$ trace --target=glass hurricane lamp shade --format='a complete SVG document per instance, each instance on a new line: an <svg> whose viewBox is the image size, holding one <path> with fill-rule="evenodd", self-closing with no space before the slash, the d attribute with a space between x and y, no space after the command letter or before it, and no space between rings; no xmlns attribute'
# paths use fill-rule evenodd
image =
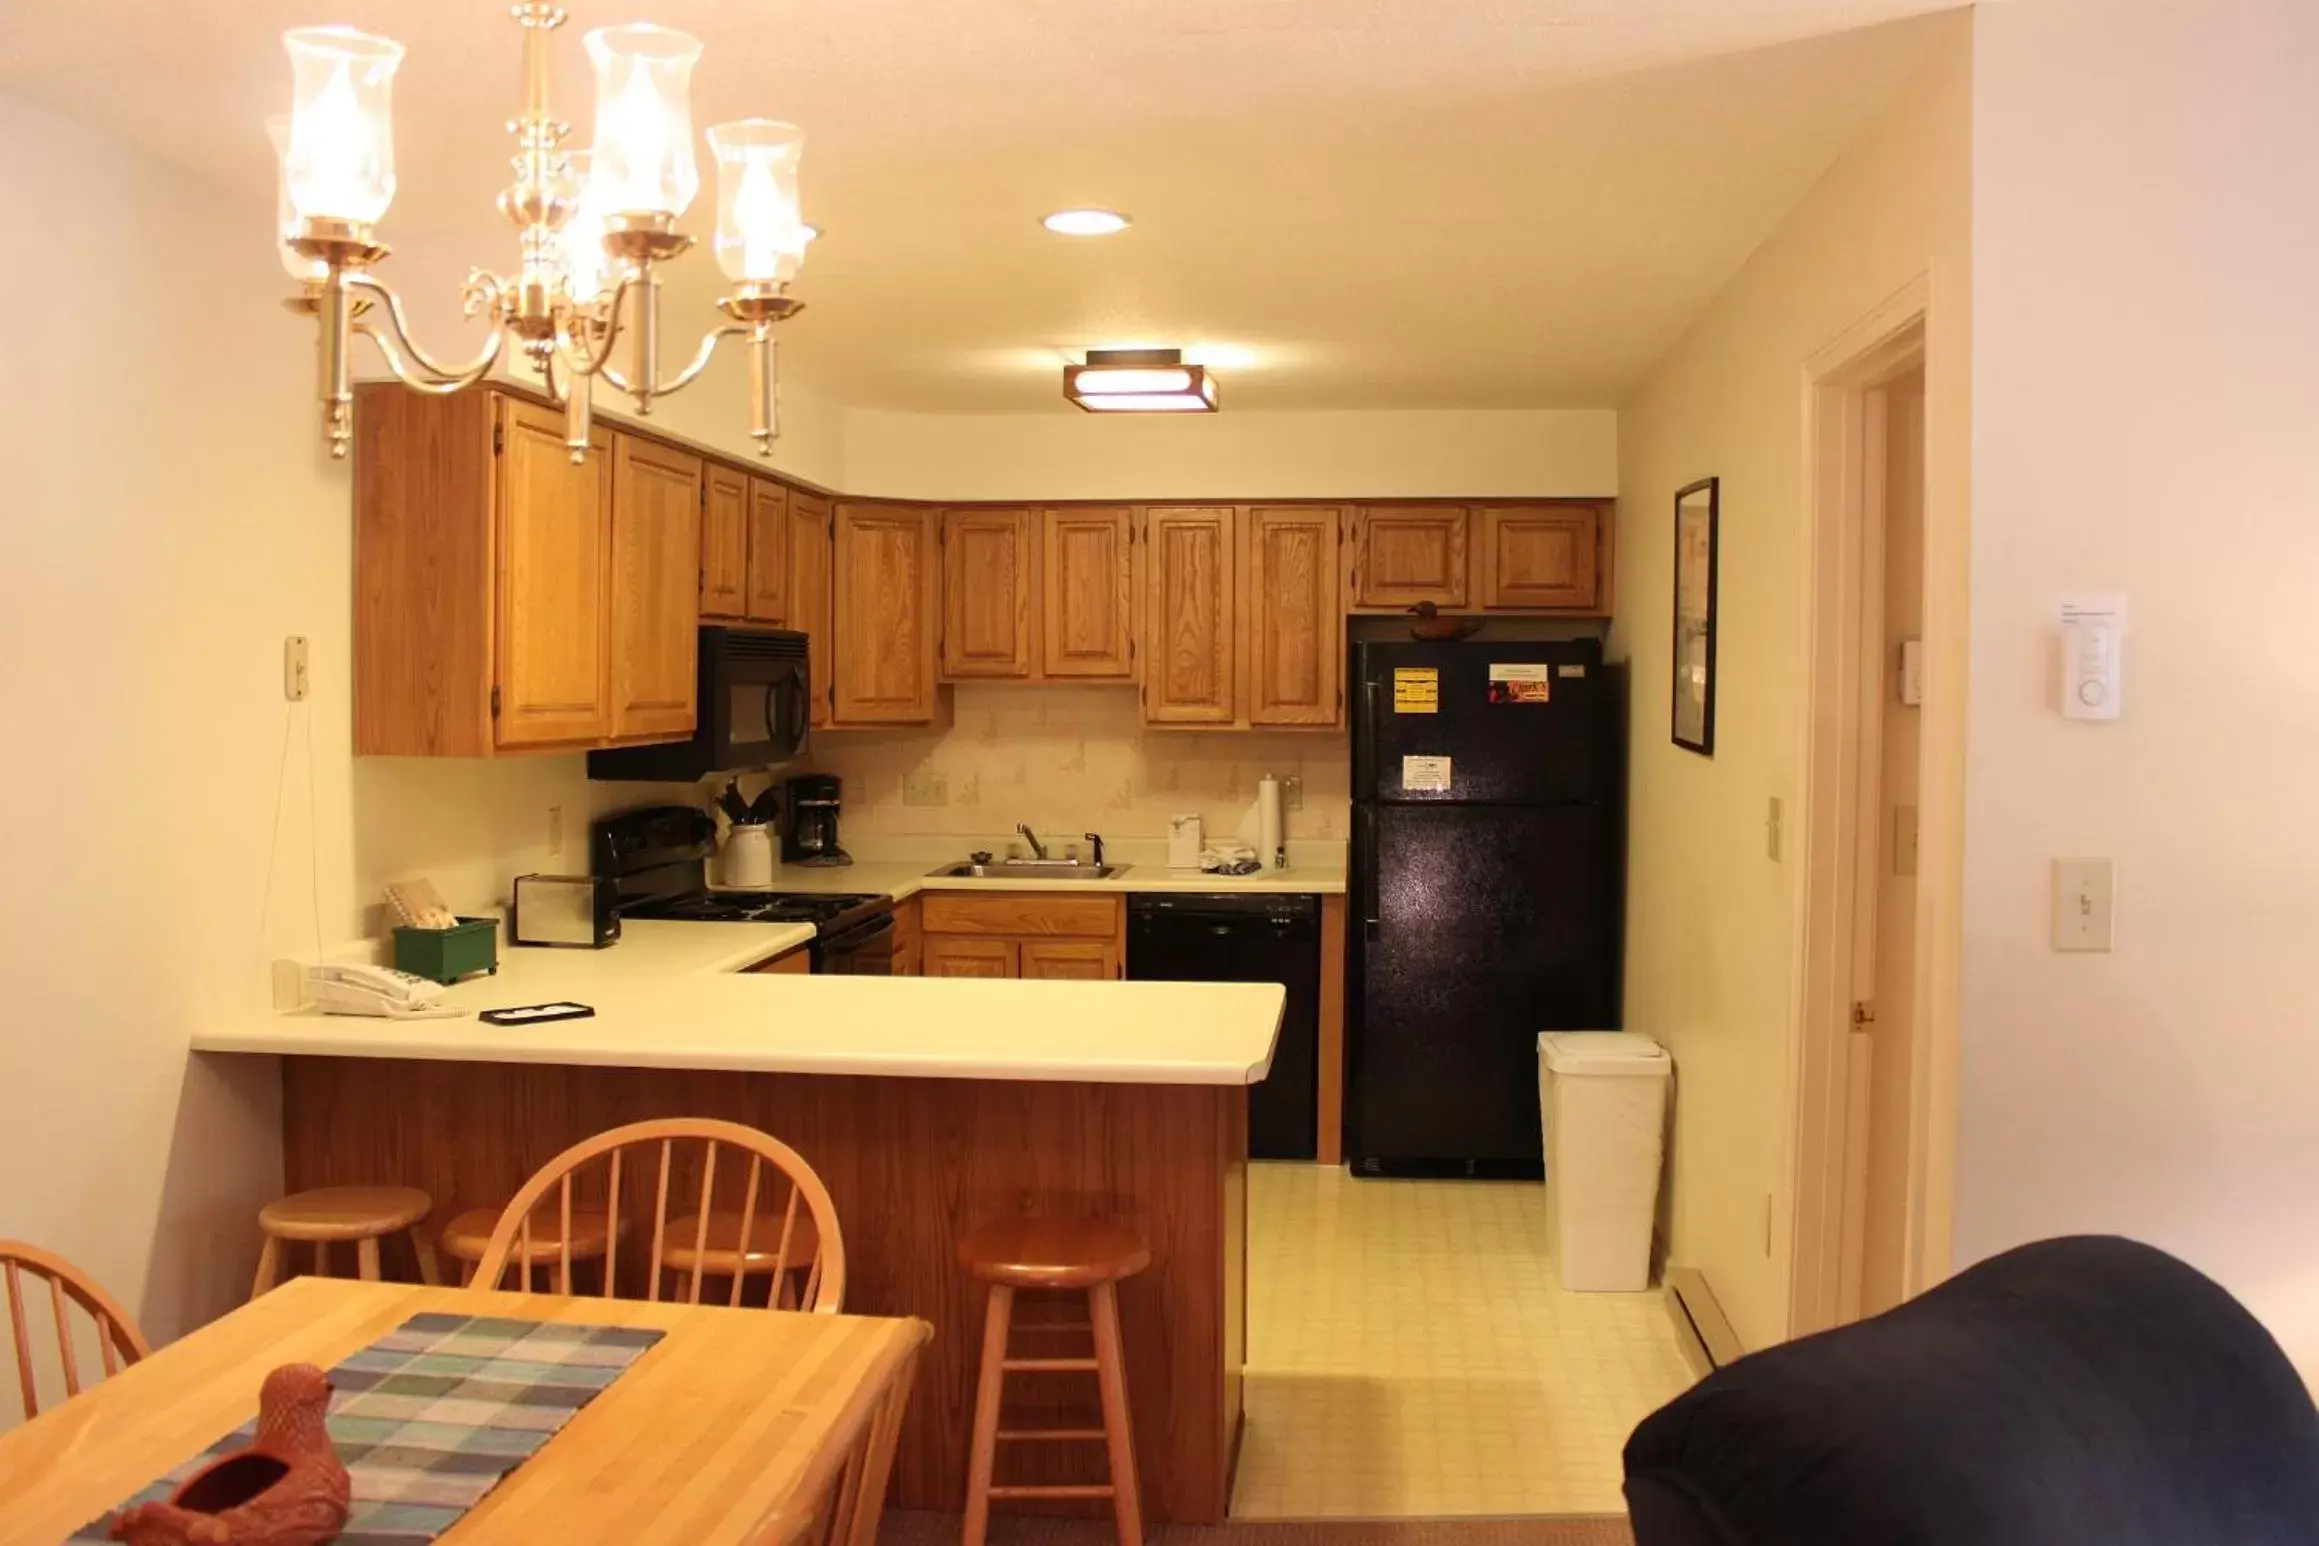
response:
<svg viewBox="0 0 2319 1546"><path fill-rule="evenodd" d="M291 122L289 115L278 114L267 117L266 128L277 164L277 192L276 231L278 256L289 277L303 285L319 283L328 276L328 264L302 255L290 244L299 220L288 196L285 161Z"/></svg>
<svg viewBox="0 0 2319 1546"><path fill-rule="evenodd" d="M282 168L285 193L297 220L370 227L383 216L396 192L390 86L405 53L400 43L338 26L293 29L282 36L293 70L293 104Z"/></svg>
<svg viewBox="0 0 2319 1546"><path fill-rule="evenodd" d="M699 42L687 34L648 23L599 28L586 34L585 46L595 72L597 93L591 181L600 183L604 209L613 217L672 220L683 213L698 192L699 175L693 147L689 98L689 76L702 51Z"/></svg>
<svg viewBox="0 0 2319 1546"><path fill-rule="evenodd" d="M730 280L750 284L783 284L797 273L812 234L800 216L798 178L804 135L792 124L761 118L718 124L706 132L716 162L718 181L718 216L714 247L719 266Z"/></svg>

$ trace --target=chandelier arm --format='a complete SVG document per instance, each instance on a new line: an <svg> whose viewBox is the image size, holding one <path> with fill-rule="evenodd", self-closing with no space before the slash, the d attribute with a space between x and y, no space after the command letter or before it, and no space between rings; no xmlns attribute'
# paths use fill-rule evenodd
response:
<svg viewBox="0 0 2319 1546"><path fill-rule="evenodd" d="M349 273L344 280L347 287L376 297L387 320L387 330L382 331L375 322L363 324L357 329L371 337L401 382L425 391L429 384L453 391L482 379L496 363L504 347L506 335L497 318L495 305L486 310L492 319L492 333L478 357L460 366L445 365L428 355L412 338L400 301L389 287L365 273ZM484 274L469 279L470 292L481 292L495 300L501 287L496 279Z"/></svg>
<svg viewBox="0 0 2319 1546"><path fill-rule="evenodd" d="M452 376L417 368L394 339L375 325L366 321L354 324L354 332L371 340L396 380L406 388L428 395L449 396L466 389L487 374L501 350L502 335L495 332L492 345L476 370L471 374Z"/></svg>
<svg viewBox="0 0 2319 1546"><path fill-rule="evenodd" d="M603 372L623 329L622 314L626 298L636 283L632 277L623 276L603 306L601 324L597 319L595 307L572 306L571 323L558 330L557 346L567 366L577 375L592 376ZM601 337L590 341L600 325Z"/></svg>
<svg viewBox="0 0 2319 1546"><path fill-rule="evenodd" d="M683 389L699 376L709 363L720 343L728 337L748 337L752 329L739 325L727 325L718 328L705 335L694 358L673 380L653 386L653 396L672 394Z"/></svg>

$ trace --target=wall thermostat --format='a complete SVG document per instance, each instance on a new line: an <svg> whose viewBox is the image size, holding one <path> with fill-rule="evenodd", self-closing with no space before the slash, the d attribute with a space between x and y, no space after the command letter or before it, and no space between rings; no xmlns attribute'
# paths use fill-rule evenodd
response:
<svg viewBox="0 0 2319 1546"><path fill-rule="evenodd" d="M2065 718L2081 720L2115 720L2122 708L2122 643L2126 628L2126 598L2121 594L2107 593L2067 597L2058 602L2056 618L2062 640L2061 711Z"/></svg>

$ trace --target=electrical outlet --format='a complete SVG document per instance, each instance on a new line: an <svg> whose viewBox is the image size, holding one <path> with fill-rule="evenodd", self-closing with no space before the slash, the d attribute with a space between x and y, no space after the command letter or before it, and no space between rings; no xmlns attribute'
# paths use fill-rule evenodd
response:
<svg viewBox="0 0 2319 1546"><path fill-rule="evenodd" d="M905 777L903 789L903 805L917 807L941 807L949 803L947 779L931 774L912 774Z"/></svg>
<svg viewBox="0 0 2319 1546"><path fill-rule="evenodd" d="M1303 806L1303 793L1301 775L1291 775L1282 778L1282 804L1285 811L1301 810Z"/></svg>
<svg viewBox="0 0 2319 1546"><path fill-rule="evenodd" d="M306 701L310 692L310 648L307 636L292 635L285 638L283 656L283 683L286 700L292 703Z"/></svg>
<svg viewBox="0 0 2319 1546"><path fill-rule="evenodd" d="M2107 953L2112 949L2114 913L2114 865L2109 859L2058 859L2053 862L2052 947L2057 952Z"/></svg>
<svg viewBox="0 0 2319 1546"><path fill-rule="evenodd" d="M1782 861L1783 847L1783 801L1775 795L1768 800L1766 823L1766 856L1775 863Z"/></svg>
<svg viewBox="0 0 2319 1546"><path fill-rule="evenodd" d="M563 855L565 842L564 809L562 804L548 806L546 826L546 849L551 857Z"/></svg>

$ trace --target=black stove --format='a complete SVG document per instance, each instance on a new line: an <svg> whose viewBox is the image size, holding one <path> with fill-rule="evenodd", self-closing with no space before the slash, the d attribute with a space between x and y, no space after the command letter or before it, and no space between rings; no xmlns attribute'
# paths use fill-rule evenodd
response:
<svg viewBox="0 0 2319 1546"><path fill-rule="evenodd" d="M626 920L811 924L817 931L810 953L814 973L889 975L893 924L891 897L883 894L830 894L748 890L711 890L706 883L706 861L714 851L715 823L706 813L692 807L654 807L600 818L593 831L593 872L614 882L617 912Z"/></svg>
<svg viewBox="0 0 2319 1546"><path fill-rule="evenodd" d="M622 906L623 917L639 919L720 922L811 923L825 933L839 931L849 924L891 908L890 898L881 894L826 894L753 891L706 890L689 894L655 897Z"/></svg>

